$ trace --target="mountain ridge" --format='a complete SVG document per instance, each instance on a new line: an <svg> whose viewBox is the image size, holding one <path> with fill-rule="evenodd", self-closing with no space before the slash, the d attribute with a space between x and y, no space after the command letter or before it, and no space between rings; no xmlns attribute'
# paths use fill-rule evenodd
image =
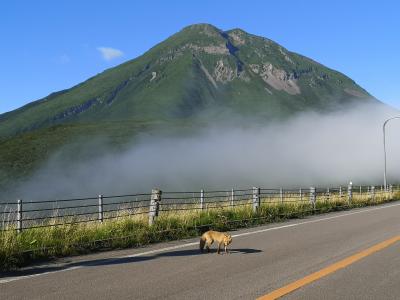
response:
<svg viewBox="0 0 400 300"><path fill-rule="evenodd" d="M250 34L239 28L223 31L210 24L195 24L184 28L164 41L156 45L140 56L115 67L106 70L71 88L56 92L13 111L0 115L0 136L7 136L70 121L94 109L96 114L104 118L137 118L139 114L147 119L160 118L173 119L180 115L189 116L204 105L218 103L225 107L230 107L239 112L246 104L244 100L238 99L241 92L256 104L273 111L265 117L272 117L280 106L293 106L295 110L301 108L289 97L298 95L304 106L320 109L330 105L329 101L324 101L323 97L343 99L358 98L374 98L352 80L346 76L306 57L290 51L269 39ZM331 94L334 79L343 86L341 94L337 89ZM118 101L125 101L123 108L109 109ZM319 95L315 91L322 87L328 90ZM309 89L302 80L308 76ZM238 107L228 101L232 98L236 100ZM262 98L270 100L270 105L265 105ZM281 103L271 103L280 98ZM142 104L143 100L148 102L148 106ZM47 111L41 113L39 107ZM132 106L139 107L133 111ZM201 87L196 85L201 81ZM131 114L125 112L127 108ZM96 118L90 115L89 119ZM164 86L160 81L166 82Z"/></svg>
<svg viewBox="0 0 400 300"><path fill-rule="evenodd" d="M80 145L98 137L107 139L107 148L119 149L135 140L137 136L145 134L173 133L185 131L190 134L205 125L227 120L238 123L245 120L268 122L284 119L305 111L327 112L343 108L353 103L381 103L347 76L299 54L290 51L269 39L250 34L241 29L221 30L211 24L194 24L185 28L156 45L138 57L106 70L70 88L56 92L17 109L0 115L0 190L27 178L42 166L53 154L71 144L69 159L79 159ZM102 150L99 146L92 155L99 155Z"/></svg>

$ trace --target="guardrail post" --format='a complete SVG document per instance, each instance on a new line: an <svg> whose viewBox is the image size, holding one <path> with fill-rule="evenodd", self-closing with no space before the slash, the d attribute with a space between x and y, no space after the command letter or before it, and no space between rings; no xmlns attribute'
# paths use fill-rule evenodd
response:
<svg viewBox="0 0 400 300"><path fill-rule="evenodd" d="M149 212L149 224L151 227L154 223L157 216L158 217L159 212L159 208L161 199L161 194L162 194L161 190L157 189L153 189L152 191L150 203Z"/></svg>
<svg viewBox="0 0 400 300"><path fill-rule="evenodd" d="M22 201L23 200L19 199L17 201L17 232L20 233L22 232L23 226L23 221L22 217L23 211Z"/></svg>
<svg viewBox="0 0 400 300"><path fill-rule="evenodd" d="M200 208L202 211L205 207L204 206L204 191L205 190L201 189L200 194Z"/></svg>
<svg viewBox="0 0 400 300"><path fill-rule="evenodd" d="M330 200L330 190L328 186L326 194L326 200L329 204Z"/></svg>
<svg viewBox="0 0 400 300"><path fill-rule="evenodd" d="M284 201L283 188L280 188L280 201L282 205Z"/></svg>
<svg viewBox="0 0 400 300"><path fill-rule="evenodd" d="M348 204L350 205L352 203L353 193L353 189L352 182L350 182L348 186Z"/></svg>
<svg viewBox="0 0 400 300"><path fill-rule="evenodd" d="M98 218L99 222L103 222L103 195L100 194L98 197Z"/></svg>
<svg viewBox="0 0 400 300"><path fill-rule="evenodd" d="M316 188L314 187L310 187L310 202L313 208L314 211L316 208Z"/></svg>
<svg viewBox="0 0 400 300"><path fill-rule="evenodd" d="M231 192L231 200L230 198L231 202L231 205L233 208L234 204L235 196L234 189L232 189Z"/></svg>
<svg viewBox="0 0 400 300"><path fill-rule="evenodd" d="M257 212L257 211L260 206L260 189L261 188L253 187L253 212Z"/></svg>
<svg viewBox="0 0 400 300"><path fill-rule="evenodd" d="M375 186L371 186L371 199L374 203L375 201Z"/></svg>

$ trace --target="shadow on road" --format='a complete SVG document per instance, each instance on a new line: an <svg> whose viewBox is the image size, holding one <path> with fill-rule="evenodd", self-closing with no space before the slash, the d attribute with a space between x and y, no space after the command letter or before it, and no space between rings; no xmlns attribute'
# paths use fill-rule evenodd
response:
<svg viewBox="0 0 400 300"><path fill-rule="evenodd" d="M9 272L5 274L1 274L0 278L9 277L13 277L26 276L66 270L77 267L88 267L103 266L125 264L144 261L148 261L162 257L178 257L191 256L212 255L216 255L216 249L211 249L210 253L205 252L201 253L198 249L190 249L186 250L180 250L168 252L163 252L152 255L148 255L129 257L100 259L85 261L74 262L65 264L61 266L49 266L33 268L17 271ZM247 248L242 248L238 249L230 249L228 254L224 254L222 250L220 256L228 255L247 254L253 254L262 252L262 250Z"/></svg>

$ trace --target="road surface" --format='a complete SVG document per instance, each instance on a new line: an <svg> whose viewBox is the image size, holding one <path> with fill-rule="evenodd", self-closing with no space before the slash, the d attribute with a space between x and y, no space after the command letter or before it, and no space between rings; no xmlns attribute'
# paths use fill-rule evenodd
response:
<svg viewBox="0 0 400 300"><path fill-rule="evenodd" d="M400 299L400 203L396 202L390 204L316 216L232 232L233 240L229 255L200 254L198 248L198 239L194 239L154 245L144 248L105 252L91 255L63 259L51 264L33 267L13 274L7 274L0 278L0 299L185 299L255 299L285 289L282 299ZM335 264L346 262L355 257L358 258L335 271ZM294 290L287 289L288 285L298 282L302 283ZM312 282L304 283L311 274L319 275ZM325 275L320 277L321 270L331 270Z"/></svg>

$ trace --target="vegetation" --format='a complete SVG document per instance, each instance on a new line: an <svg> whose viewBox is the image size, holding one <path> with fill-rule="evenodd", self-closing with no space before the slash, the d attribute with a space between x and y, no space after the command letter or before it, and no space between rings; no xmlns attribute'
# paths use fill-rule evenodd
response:
<svg viewBox="0 0 400 300"><path fill-rule="evenodd" d="M274 42L239 30L224 32L210 25L199 25L189 26L151 49L142 56L105 71L70 89L55 93L18 109L0 116L0 136L5 137L20 133L67 123L90 123L99 121L112 121L133 120L138 121L173 120L199 115L204 109L210 108L214 111L219 106L240 113L260 113L264 116L272 116L284 112L290 113L307 109L323 109L355 97L344 90L348 88L362 95L358 101L364 101L370 95L346 76L323 66L305 57L288 51ZM273 88L265 83L258 74L252 71L251 65L260 65L270 63L278 69L298 80L302 93L294 95ZM216 67L221 60L225 67L218 73ZM274 90L273 94L266 92L265 87ZM204 70L213 77L214 85ZM240 78L239 73L246 74L246 79ZM243 42L235 41L238 35ZM156 75L152 81L154 71ZM97 125L102 127L102 122Z"/></svg>
<svg viewBox="0 0 400 300"><path fill-rule="evenodd" d="M247 116L264 122L275 118L280 119L305 110L324 111L339 107L353 100L364 103L370 95L346 76L295 53L290 52L271 40L255 36L238 29L224 32L206 23L187 27L151 49L142 56L105 71L72 88L55 93L11 112L0 115L0 191L20 180L27 178L53 154L65 145L83 143L100 136L118 149L140 134L165 130L172 132L181 127L195 129L232 115ZM280 81L296 80L301 92L295 95L270 87L252 67L271 64L278 70ZM82 158L76 154L75 159Z"/></svg>
<svg viewBox="0 0 400 300"><path fill-rule="evenodd" d="M301 218L313 214L326 213L332 211L378 204L394 200L400 200L400 192L397 192L391 200L386 193L378 193L373 200L366 195L354 195L352 203L348 205L346 197L332 196L328 199L324 196L318 196L315 208L306 201L281 204L278 199L270 199L264 202L255 214L250 205L224 209L220 208L201 211L172 212L161 214L153 226L148 225L147 215L128 217L106 221L102 223L93 222L87 223L74 223L66 225L27 229L18 234L15 230L0 231L0 269L7 270L26 265L34 261L63 256L87 253L104 249L110 249L136 247L152 243L198 236L202 232L211 229L225 231L268 223L283 221L292 218ZM50 222L42 225L52 225ZM54 220L55 224L60 220Z"/></svg>
<svg viewBox="0 0 400 300"><path fill-rule="evenodd" d="M187 27L151 49L142 56L105 71L72 88L55 93L11 112L0 115L0 200L5 197L5 191L27 178L54 154L61 150L65 153L65 161L82 159L95 154L85 152L84 144L98 142L116 151L134 142L138 134L188 134L204 125L234 114L265 122L275 118L281 119L306 110L326 111L337 108L352 101L365 102L370 95L348 77L295 53L290 52L274 42L236 29L224 32L210 25L201 24ZM176 215L162 215L153 227L148 227L146 219L127 218L99 223L76 224L24 230L20 235L13 230L0 233L0 268L5 269L21 266L38 259L89 252L102 248L130 247L196 235L207 227L224 230L277 221L309 214L343 208L341 200L332 200L319 202L315 210L304 204L264 204L256 214L246 207L197 213L193 212ZM302 93L292 94L282 89L275 89L264 81L259 72L253 70L255 64L264 69L270 63L278 71L277 81L295 81ZM354 202L351 206L369 204L369 200ZM96 155L101 155L101 147L97 147Z"/></svg>

